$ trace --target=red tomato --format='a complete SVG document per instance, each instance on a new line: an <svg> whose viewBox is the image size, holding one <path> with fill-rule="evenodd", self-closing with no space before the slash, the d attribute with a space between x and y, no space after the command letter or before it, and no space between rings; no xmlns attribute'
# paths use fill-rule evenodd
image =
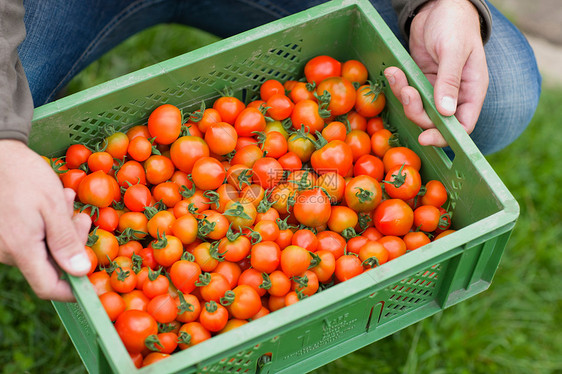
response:
<svg viewBox="0 0 562 374"><path fill-rule="evenodd" d="M179 348L183 350L198 344L206 340L211 338L211 334L201 323L197 322L190 322L185 324L180 328L178 336L179 336Z"/></svg>
<svg viewBox="0 0 562 374"><path fill-rule="evenodd" d="M110 154L113 158L118 159L123 159L127 153L127 151L129 144L129 139L125 133L121 132L117 132L107 137L106 137L105 141L107 145L105 151Z"/></svg>
<svg viewBox="0 0 562 374"><path fill-rule="evenodd" d="M317 101L314 95L315 90L313 85L308 83L302 82L296 82L293 86L289 91L290 91L288 95L291 100L296 104L298 102L302 100L308 100Z"/></svg>
<svg viewBox="0 0 562 374"><path fill-rule="evenodd" d="M364 266L372 267L379 266L385 263L389 260L389 253L383 244L377 241L367 241L360 249L358 255Z"/></svg>
<svg viewBox="0 0 562 374"><path fill-rule="evenodd" d="M175 300L171 295L166 293L166 294L157 295L149 301L146 311L159 323L169 323L175 320L177 316L178 312L178 304Z"/></svg>
<svg viewBox="0 0 562 374"><path fill-rule="evenodd" d="M66 166L70 169L76 169L82 164L88 161L89 156L92 154L92 151L82 144L73 144L68 148L66 152L65 157Z"/></svg>
<svg viewBox="0 0 562 374"><path fill-rule="evenodd" d="M276 94L270 96L266 103L266 107L268 107L267 114L272 119L280 121L284 120L290 116L294 108L294 104L289 97L287 97L284 92Z"/></svg>
<svg viewBox="0 0 562 374"><path fill-rule="evenodd" d="M245 285L240 285L233 289L234 299L231 304L227 306L230 313L235 319L248 319L258 313L262 306L260 297L256 291L251 286Z"/></svg>
<svg viewBox="0 0 562 374"><path fill-rule="evenodd" d="M250 258L252 267L261 272L270 273L276 270L279 265L281 256L281 251L279 247L275 242L267 241L262 241L252 246Z"/></svg>
<svg viewBox="0 0 562 374"><path fill-rule="evenodd" d="M73 189L77 193L78 191L78 187L83 178L87 175L86 172L80 169L69 169L68 171L60 175L60 179L64 187Z"/></svg>
<svg viewBox="0 0 562 374"><path fill-rule="evenodd" d="M201 157L193 164L192 174L193 182L200 190L214 190L223 184L226 174L224 167L218 160L212 157Z"/></svg>
<svg viewBox="0 0 562 374"><path fill-rule="evenodd" d="M407 165L402 165L389 170L384 180L386 193L392 198L407 200L414 198L419 193L421 186L421 177L418 171L414 167Z"/></svg>
<svg viewBox="0 0 562 374"><path fill-rule="evenodd" d="M102 151L98 152L95 152L90 155L87 162L88 167L91 172L99 171L100 170L107 174L108 174L112 167L114 162L113 157L109 153Z"/></svg>
<svg viewBox="0 0 562 374"><path fill-rule="evenodd" d="M336 260L344 254L346 246L346 242L344 238L339 234L332 231L327 230L318 233L317 236L318 242L317 253L321 251L327 251L333 254L333 255Z"/></svg>
<svg viewBox="0 0 562 374"><path fill-rule="evenodd" d="M147 184L145 170L142 164L135 160L131 160L124 163L119 169L115 175L115 179L116 179L120 187L124 187L127 188L131 185L140 184ZM140 138L134 138L137 139L142 139Z"/></svg>
<svg viewBox="0 0 562 374"><path fill-rule="evenodd" d="M327 250L321 250L314 253L318 257L320 261L313 267L310 270L316 274L319 282L327 282L331 279L333 274L335 270L335 258L333 253Z"/></svg>
<svg viewBox="0 0 562 374"><path fill-rule="evenodd" d="M310 161L313 168L319 174L323 174L336 171L340 176L346 176L351 168L353 167L353 155L351 147L341 140L334 140L322 146L312 154Z"/></svg>
<svg viewBox="0 0 562 374"><path fill-rule="evenodd" d="M226 122L219 122L211 125L205 133L205 140L211 152L218 155L225 155L233 151L237 145L238 135L234 127Z"/></svg>
<svg viewBox="0 0 562 374"><path fill-rule="evenodd" d="M382 160L384 165L385 171L386 172L397 167L399 167L405 164L411 166L419 171L421 167L421 160L419 156L412 150L406 147L399 146L397 147L393 147L389 149L385 153Z"/></svg>
<svg viewBox="0 0 562 374"><path fill-rule="evenodd" d="M267 101L270 97L276 94L285 94L285 88L283 84L279 81L274 79L270 79L261 84L260 89L260 96L263 101Z"/></svg>
<svg viewBox="0 0 562 374"><path fill-rule="evenodd" d="M335 267L335 272L336 279L342 282L350 279L362 273L363 272L363 268L361 260L355 255L351 254L347 254L342 256L336 260Z"/></svg>
<svg viewBox="0 0 562 374"><path fill-rule="evenodd" d="M309 190L299 191L296 196L296 201L293 207L293 213L298 222L306 226L314 228L325 224L329 221L331 210L330 199L320 188L314 188Z"/></svg>
<svg viewBox="0 0 562 374"><path fill-rule="evenodd" d="M329 56L321 55L311 59L305 64L304 73L307 81L311 83L314 82L319 85L324 79L331 77L336 77L341 75L341 69L342 71L341 63L335 59Z"/></svg>
<svg viewBox="0 0 562 374"><path fill-rule="evenodd" d="M367 175L361 175L353 178L347 183L345 190L345 199L347 206L356 211L357 212L369 212L378 206L382 199L382 189L377 180Z"/></svg>
<svg viewBox="0 0 562 374"><path fill-rule="evenodd" d="M321 132L324 127L324 118L330 115L328 112L320 114L318 103L312 100L301 100L295 104L291 116L292 125L297 130L303 127L310 133L314 135L317 131Z"/></svg>
<svg viewBox="0 0 562 374"><path fill-rule="evenodd" d="M400 199L388 199L381 202L374 211L372 217L377 230L384 235L402 236L409 232L413 225L414 215L412 210L409 205Z"/></svg>
<svg viewBox="0 0 562 374"><path fill-rule="evenodd" d="M355 105L355 109L358 113L367 118L372 117L379 115L382 111L386 103L385 96L381 89L380 84L369 84L361 86L357 90Z"/></svg>
<svg viewBox="0 0 562 374"><path fill-rule="evenodd" d="M310 265L312 257L307 250L299 246L295 245L290 245L284 249L281 253L281 259L280 263L282 271L290 278L294 276L302 275L306 271Z"/></svg>
<svg viewBox="0 0 562 374"><path fill-rule="evenodd" d="M448 196L447 191L443 183L437 180L429 180L425 185L425 191L421 198L421 204L426 205L432 205L436 207L441 207L447 200Z"/></svg>
<svg viewBox="0 0 562 374"><path fill-rule="evenodd" d="M347 134L345 142L349 145L352 151L353 157L353 162L355 162L362 156L371 153L371 143L369 135L365 131L359 130L352 130Z"/></svg>
<svg viewBox="0 0 562 374"><path fill-rule="evenodd" d="M341 75L353 83L361 85L366 82L368 77L368 73L367 69L363 63L357 60L347 60L342 65L342 70Z"/></svg>
<svg viewBox="0 0 562 374"><path fill-rule="evenodd" d="M347 133L346 125L341 122L337 121L333 121L328 124L321 132L322 136L329 142L333 140L338 140L345 141Z"/></svg>
<svg viewBox="0 0 562 374"><path fill-rule="evenodd" d="M130 210L134 212L143 212L144 208L152 205L152 195L148 187L142 184L135 184L128 188L125 192L123 196L123 201L126 207Z"/></svg>
<svg viewBox="0 0 562 374"><path fill-rule="evenodd" d="M275 159L271 157L264 157L257 160L252 167L252 178L253 182L261 186L265 189L270 189L275 187L280 182L283 177L283 168L279 162Z"/></svg>
<svg viewBox="0 0 562 374"><path fill-rule="evenodd" d="M384 175L384 170L385 172L383 161L379 158L371 154L365 154L357 159L355 163L353 168L353 172L354 176L365 175L370 176L375 179L379 182L382 182Z"/></svg>
<svg viewBox="0 0 562 374"><path fill-rule="evenodd" d="M198 159L209 156L210 152L207 143L202 138L193 136L183 136L178 139L171 145L170 154L171 159L176 168L187 173L191 173L193 166Z"/></svg>
<svg viewBox="0 0 562 374"><path fill-rule="evenodd" d="M349 112L355 105L356 92L355 88L351 82L345 78L337 76L339 77L330 77L323 80L318 84L316 92L318 96L323 96L327 91L329 94L329 100L328 109L332 116L338 116Z"/></svg>
<svg viewBox="0 0 562 374"><path fill-rule="evenodd" d="M391 235L381 237L378 241L380 243L384 246L388 253L388 259L389 261L405 254L407 248L405 243L400 237Z"/></svg>
<svg viewBox="0 0 562 374"><path fill-rule="evenodd" d="M149 139L142 136L138 136L130 140L128 147L127 152L132 159L139 162L142 162L149 158L152 153L152 144Z"/></svg>
<svg viewBox="0 0 562 374"><path fill-rule="evenodd" d="M422 205L414 210L414 221L413 226L417 229L424 232L432 232L436 230L440 222L441 214L440 210L436 207L431 205Z"/></svg>
<svg viewBox="0 0 562 374"><path fill-rule="evenodd" d="M200 314L199 320L202 325L208 330L212 332L217 332L221 330L225 327L228 320L229 316L227 309L223 306L213 301L211 301L206 303Z"/></svg>
<svg viewBox="0 0 562 374"><path fill-rule="evenodd" d="M150 136L155 138L155 142L159 144L172 144L178 137L180 135L182 123L182 116L180 110L176 107L170 104L164 104L155 109L150 115L148 121L148 131L150 132Z"/></svg>
<svg viewBox="0 0 562 374"><path fill-rule="evenodd" d="M148 336L158 334L158 327L157 323L149 313L137 310L126 310L117 319L115 323L115 327L127 350L132 353L140 352L145 349L145 340Z"/></svg>
<svg viewBox="0 0 562 374"><path fill-rule="evenodd" d="M228 123L234 125L237 118L245 108L245 106L243 102L237 98L232 96L227 95L219 98L213 103L213 109L217 110L222 120L223 121Z"/></svg>
<svg viewBox="0 0 562 374"><path fill-rule="evenodd" d="M155 185L166 181L170 179L174 172L174 165L171 159L165 156L161 155L151 155L144 163L144 167L146 174L146 179L148 183Z"/></svg>
<svg viewBox="0 0 562 374"><path fill-rule="evenodd" d="M170 277L173 284L177 289L186 294L191 293L196 287L196 283L199 279L201 272L200 266L196 263L191 261L185 260L179 260L172 265L170 269Z"/></svg>
<svg viewBox="0 0 562 374"><path fill-rule="evenodd" d="M416 232L411 231L404 235L403 240L406 246L407 251L411 251L431 242L429 238L425 233L420 231Z"/></svg>
<svg viewBox="0 0 562 374"><path fill-rule="evenodd" d="M118 318L121 313L125 311L125 306L126 308L125 302L121 296L117 292L112 291L106 292L99 296L100 301L105 310L108 315L109 319L114 322Z"/></svg>

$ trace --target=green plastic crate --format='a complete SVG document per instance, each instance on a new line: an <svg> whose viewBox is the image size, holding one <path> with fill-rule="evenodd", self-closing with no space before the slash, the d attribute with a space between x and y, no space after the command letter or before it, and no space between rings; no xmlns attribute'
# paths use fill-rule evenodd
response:
<svg viewBox="0 0 562 374"><path fill-rule="evenodd" d="M405 71L411 84L419 90L429 115L457 155L452 163L441 149L420 146L416 139L421 130L405 118L401 105L386 86L388 122L395 126L403 142L419 154L423 162L422 178L442 180L449 192L456 232L375 269L246 325L173 355L167 359L139 370L135 368L87 278L70 278L78 304L53 303L88 371L92 373L180 373L302 373L316 368L378 340L485 290L489 287L519 213L518 204L456 120L439 116L434 106L431 86L378 14L366 0L350 1L341 0L331 2L221 41L59 100L36 109L29 145L40 154L61 155L70 144L91 141L99 135L99 127L108 123L123 129L146 122L151 111L161 104L170 102L188 112L197 109L202 99L210 103L224 87L231 87L241 99L249 99L257 92L261 83L270 78L283 80L300 77L306 60L321 54L330 55L340 60L357 59L366 64L372 79L384 78L382 72L386 66L399 66Z"/></svg>

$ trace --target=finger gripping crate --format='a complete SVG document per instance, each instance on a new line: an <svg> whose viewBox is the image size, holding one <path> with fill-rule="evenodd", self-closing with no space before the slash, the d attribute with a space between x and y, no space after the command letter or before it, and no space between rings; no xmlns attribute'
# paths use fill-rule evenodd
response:
<svg viewBox="0 0 562 374"><path fill-rule="evenodd" d="M456 232L361 275L236 329L178 353L167 359L139 370L135 368L110 321L107 317L87 278L69 278L79 303L73 304L53 303L87 368L91 373L150 373L303 373L367 345L485 290L489 287L519 213L517 203L456 120L439 116L434 106L431 86L378 14L367 1L333 1L199 49L48 104L36 109L29 145L40 154L61 156L71 143L91 144L100 134L100 128L107 124L122 129L145 123L151 111L163 103L175 104L186 113L198 109L202 100L210 105L222 89L230 86L238 97L248 101L258 92L261 82L273 78L283 81L301 77L306 60L318 55L330 55L342 61L356 58L366 65L372 80L381 79L387 97L386 120L395 127L402 142L421 156L423 180L438 179L444 183L450 194L449 202ZM421 130L405 118L402 107L384 82L383 69L389 66L399 66L405 71L411 85L419 90L429 116L444 136L455 154L451 162L441 149L420 146L416 141Z"/></svg>

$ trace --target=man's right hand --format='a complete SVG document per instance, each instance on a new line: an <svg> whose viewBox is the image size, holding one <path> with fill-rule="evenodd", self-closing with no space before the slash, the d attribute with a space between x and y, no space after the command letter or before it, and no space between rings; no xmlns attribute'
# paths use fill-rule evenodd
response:
<svg viewBox="0 0 562 374"><path fill-rule="evenodd" d="M19 140L0 140L0 263L18 267L34 291L40 298L62 301L74 301L74 296L68 283L61 279L59 268L74 276L82 276L87 274L90 268L90 262L84 247L91 223L90 218L85 214L73 215L74 190L64 189L57 175L43 159Z"/></svg>

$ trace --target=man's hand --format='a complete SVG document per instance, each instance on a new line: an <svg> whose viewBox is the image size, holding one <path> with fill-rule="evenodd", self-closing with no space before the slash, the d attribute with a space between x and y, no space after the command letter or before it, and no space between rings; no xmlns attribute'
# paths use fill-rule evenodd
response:
<svg viewBox="0 0 562 374"><path fill-rule="evenodd" d="M73 301L74 297L67 282L61 280L59 267L70 274L80 276L87 274L90 267L90 262L84 248L91 221L87 215L81 214L74 216L72 206L75 192L70 189L64 189L57 176L46 162L24 144L15 140L0 140L0 262L18 267L36 294L41 298L63 301Z"/></svg>
<svg viewBox="0 0 562 374"><path fill-rule="evenodd" d="M481 110L489 83L487 64L481 36L479 16L475 7L467 0L434 0L425 4L412 21L409 42L411 56L434 87L434 96L437 109L444 116L454 115L469 134L473 131ZM419 92L408 84L405 74L398 67L388 67L384 73L395 96L402 102L406 116L425 130L420 135L418 139L421 145L447 146L446 141L429 118L423 107Z"/></svg>

